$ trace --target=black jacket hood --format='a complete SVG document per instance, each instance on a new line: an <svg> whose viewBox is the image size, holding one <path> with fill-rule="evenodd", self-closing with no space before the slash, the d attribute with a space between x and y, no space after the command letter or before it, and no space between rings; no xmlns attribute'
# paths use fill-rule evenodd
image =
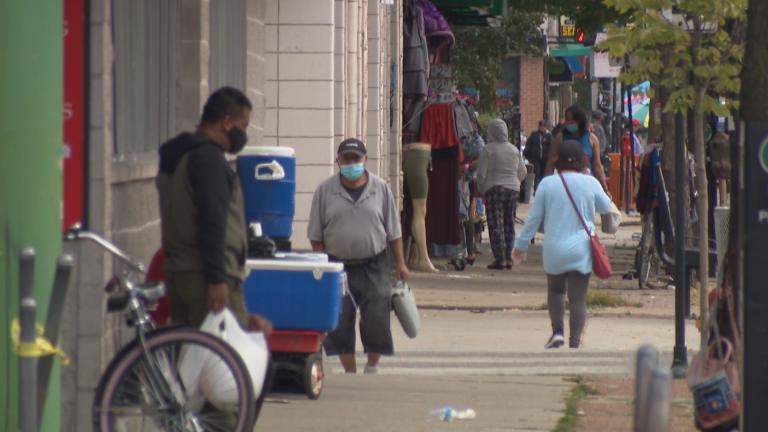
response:
<svg viewBox="0 0 768 432"><path fill-rule="evenodd" d="M190 151L204 145L211 145L221 149L221 147L212 140L202 135L184 132L161 145L158 152L160 157L159 166L160 173L172 174L183 156Z"/></svg>

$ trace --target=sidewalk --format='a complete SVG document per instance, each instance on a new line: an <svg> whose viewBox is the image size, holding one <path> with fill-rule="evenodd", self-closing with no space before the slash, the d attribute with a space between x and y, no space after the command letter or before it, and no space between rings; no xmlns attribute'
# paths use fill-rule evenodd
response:
<svg viewBox="0 0 768 432"><path fill-rule="evenodd" d="M257 430L337 432L351 430L384 431L392 430L417 431L460 430L483 431L553 431L565 414L565 408L578 377L600 393L574 403L585 413L575 419L578 427L562 431L630 431L632 422L631 400L634 351L643 343L650 343L660 351L661 365L671 365L674 331L673 320L674 290L638 290L636 281L622 281L620 274L607 281L593 280L590 291L606 298L624 301L622 307L590 308L584 346L581 350L545 350L543 346L550 333L546 301L546 281L541 266L540 240L530 253L528 262L509 271L487 270L491 257L486 236L478 261L464 271L444 271L437 274L413 273L410 283L421 309L422 327L418 338L407 339L393 315L392 324L396 356L383 358L379 376L345 375L337 358L325 358L326 387L319 401L309 401L302 395L273 395L271 403L266 404ZM442 423L429 413L446 405L459 409L472 408L477 412L477 420ZM632 233L641 231L640 225L625 225L615 237L605 238L605 243L625 254L633 254ZM684 431L690 417L690 395L682 388L675 397L676 430ZM692 322L686 322L686 330L689 346L697 346L698 334ZM365 361L358 341L358 365ZM435 264L445 264L446 260L436 260Z"/></svg>

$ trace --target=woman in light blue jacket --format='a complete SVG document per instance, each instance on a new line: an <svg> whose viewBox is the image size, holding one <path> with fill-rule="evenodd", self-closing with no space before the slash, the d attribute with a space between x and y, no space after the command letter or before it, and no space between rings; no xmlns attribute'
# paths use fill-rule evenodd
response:
<svg viewBox="0 0 768 432"><path fill-rule="evenodd" d="M582 174L584 153L579 141L567 141L559 146L556 167L559 175L552 175L543 179L536 194L533 206L515 243L513 257L516 262L524 261L529 244L539 227L543 225L545 236L543 247L543 264L548 280L548 306L552 327L552 335L545 346L549 348L558 348L564 344L564 327L565 297L567 293L570 304L570 324L569 347L580 348L582 334L586 321L586 306L587 290L592 270L592 257L590 240L569 198L563 183L566 183L580 212L593 234L595 229L594 213L607 214L611 209L611 200L594 176Z"/></svg>

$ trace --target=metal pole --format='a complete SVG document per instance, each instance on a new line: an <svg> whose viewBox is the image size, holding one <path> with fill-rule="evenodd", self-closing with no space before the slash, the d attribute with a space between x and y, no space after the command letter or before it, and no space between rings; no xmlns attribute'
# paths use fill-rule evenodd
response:
<svg viewBox="0 0 768 432"><path fill-rule="evenodd" d="M768 290L766 290L766 256L768 256L768 194L765 189L768 182L768 122L743 118L740 135L741 147L744 153L741 158L741 177L743 194L738 197L744 211L740 216L741 233L739 242L741 257L743 263L742 282L743 297L741 302L743 337L743 391L742 395L743 417L741 430L746 431L764 430L768 420L768 391L768 369L765 364L768 359L768 347L764 344L768 337L768 317L766 313L768 302ZM753 118L762 114L749 113Z"/></svg>
<svg viewBox="0 0 768 432"><path fill-rule="evenodd" d="M651 373L648 385L648 413L646 427L647 428L639 432L669 432L671 428L671 383L669 371L659 368L655 368Z"/></svg>
<svg viewBox="0 0 768 432"><path fill-rule="evenodd" d="M677 113L675 117L675 195L676 199L675 206L675 324L675 341L672 371L674 378L685 378L687 371L687 349L685 344L686 286L685 237L687 231L686 226L685 201L685 184L687 177L686 155L684 138L685 128L685 121L682 113Z"/></svg>
<svg viewBox="0 0 768 432"><path fill-rule="evenodd" d="M613 77L612 82L611 105L611 117L612 139L612 151L615 152L620 151L619 146L620 148L621 131L617 124L616 118L617 112L616 106L617 102L616 94L617 90L617 79Z"/></svg>
<svg viewBox="0 0 768 432"><path fill-rule="evenodd" d="M636 355L635 394L634 419L634 432L640 432L648 430L647 426L649 422L648 418L650 401L649 398L649 386L653 370L658 367L658 354L656 349L650 345L643 345L639 349Z"/></svg>
<svg viewBox="0 0 768 432"><path fill-rule="evenodd" d="M74 264L73 256L66 254L59 257L57 264L51 296L49 304L44 333L47 339L55 346L58 344L63 309L69 285L70 278ZM43 408L45 405L49 381L52 369L54 358L53 356L47 356L41 358L38 364L38 382L39 386L38 391L37 406ZM43 409L38 410L38 426L42 423Z"/></svg>
<svg viewBox="0 0 768 432"><path fill-rule="evenodd" d="M20 260L19 278L20 296L20 307L19 311L21 332L20 336L21 348L19 367L19 374L20 378L19 385L19 418L22 432L35 432L37 428L37 382L36 378L37 366L37 359L25 353L23 347L34 345L36 338L35 324L36 320L36 305L34 297L34 263L36 254L34 248L26 248L21 251Z"/></svg>
<svg viewBox="0 0 768 432"><path fill-rule="evenodd" d="M632 99L632 90L633 86L629 85L627 89L629 128L630 150L628 167L627 184L627 212L628 214L631 206L631 200L632 190L635 185L634 176L635 178L635 154L634 143L635 137L634 133Z"/></svg>

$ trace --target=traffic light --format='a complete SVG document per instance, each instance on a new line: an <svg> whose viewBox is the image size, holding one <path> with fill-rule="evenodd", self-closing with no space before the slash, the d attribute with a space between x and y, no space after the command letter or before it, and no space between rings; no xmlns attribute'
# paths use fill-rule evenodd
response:
<svg viewBox="0 0 768 432"><path fill-rule="evenodd" d="M596 34L592 33L592 34L586 32L578 26L575 32L575 37L574 39L576 43L581 44L585 46L592 46L595 44Z"/></svg>

